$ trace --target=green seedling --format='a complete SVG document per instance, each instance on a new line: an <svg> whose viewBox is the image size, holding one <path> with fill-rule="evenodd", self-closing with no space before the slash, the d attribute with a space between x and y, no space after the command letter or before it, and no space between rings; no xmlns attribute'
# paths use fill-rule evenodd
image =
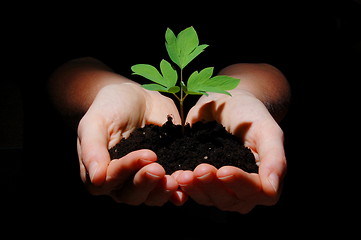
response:
<svg viewBox="0 0 361 240"><path fill-rule="evenodd" d="M182 31L176 36L171 29L167 28L165 35L166 42L165 43L166 49L170 58L178 67L178 71L165 59L161 60L160 65L160 71L154 66L147 64L137 64L132 66L131 69L135 75L139 75L155 83L141 85L146 89L173 94L179 102L179 110L183 127L185 123L183 105L185 98L189 95L204 95L208 96L208 92L220 93L232 96L228 91L234 89L239 83L239 79L223 75L220 75L212 77L214 68L212 67L207 67L200 71L194 71L189 77L186 83L184 82L183 73L184 68L196 57L209 46L205 44L199 45L198 35L193 27L188 27ZM181 79L177 79L179 75Z"/></svg>

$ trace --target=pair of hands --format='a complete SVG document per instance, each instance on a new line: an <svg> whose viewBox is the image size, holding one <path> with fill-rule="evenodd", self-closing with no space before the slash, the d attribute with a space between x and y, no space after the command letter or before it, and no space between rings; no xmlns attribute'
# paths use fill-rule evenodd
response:
<svg viewBox="0 0 361 240"><path fill-rule="evenodd" d="M167 120L167 115L171 114L175 124L180 124L180 118L177 108L171 99L157 92L148 91L134 83L120 83L106 86L100 90L88 110L79 123L77 145L80 165L81 177L87 188L93 195L109 195L116 201L132 205L144 204L154 206L160 206L170 201L176 205L181 205L185 203L188 197L203 205L214 206L222 210L246 213L250 211L257 205L272 205L276 203L280 194L282 180L286 170L286 162L283 144L283 133L262 102L248 92L240 90L233 90L232 97L218 94L211 94L207 97L203 95L197 103L188 113L186 122L193 123L200 120L215 120L225 126L227 130L243 139L245 145L252 149L259 164L259 174L249 173L232 166L225 166L219 169L207 164L201 164L192 171L179 171L167 176L163 167L156 162L157 158L154 152L145 149L132 152L122 158L111 161L108 149L119 142L121 138L126 138L135 129L150 123L161 125Z"/></svg>

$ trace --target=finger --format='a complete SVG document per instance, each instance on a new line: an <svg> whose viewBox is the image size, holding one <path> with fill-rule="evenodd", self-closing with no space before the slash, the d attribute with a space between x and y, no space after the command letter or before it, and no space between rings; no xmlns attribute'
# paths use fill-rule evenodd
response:
<svg viewBox="0 0 361 240"><path fill-rule="evenodd" d="M177 190L173 192L169 199L174 205L178 206L182 206L188 199L188 194L185 193L180 187L178 181L177 182L177 186L178 186ZM177 180L178 176L184 172L183 170L178 170L171 174L172 177L176 180Z"/></svg>
<svg viewBox="0 0 361 240"><path fill-rule="evenodd" d="M229 166L225 166L218 170L217 176L229 190L233 192L237 196L238 202L229 210L245 214L251 211L256 205L265 203L265 196L262 190L261 182L258 174L244 172L244 171L238 168Z"/></svg>
<svg viewBox="0 0 361 240"><path fill-rule="evenodd" d="M111 195L116 201L132 205L138 205L146 201L150 192L154 190L158 184L161 179L165 176L165 172L164 168L160 165L156 163L152 163L142 168L142 169L137 172L132 181L125 185L122 189L113 191Z"/></svg>
<svg viewBox="0 0 361 240"><path fill-rule="evenodd" d="M197 184L195 177L192 171L187 170L179 174L176 179L178 183L182 190L194 200L198 203L204 205L208 205L206 206L212 205L212 203L210 199Z"/></svg>
<svg viewBox="0 0 361 240"><path fill-rule="evenodd" d="M157 157L153 151L145 149L134 151L130 153L119 159L115 159L110 162L108 167L106 181L108 188L112 189L117 187L120 188L126 182L131 178L143 167L156 161Z"/></svg>
<svg viewBox="0 0 361 240"><path fill-rule="evenodd" d="M270 198L277 198L279 194L280 190L280 184L285 174L287 166L283 143L283 132L278 128L274 128L259 138L260 140L257 145L257 148L260 160L259 170L259 174L262 182L263 190Z"/></svg>
<svg viewBox="0 0 361 240"><path fill-rule="evenodd" d="M183 190L179 189L177 190L171 195L169 200L175 205L177 206L181 206L187 201L189 197L188 194L186 194Z"/></svg>
<svg viewBox="0 0 361 240"><path fill-rule="evenodd" d="M231 210L232 208L238 201L237 197L231 192L226 189L222 182L222 181L217 178L217 170L214 166L207 164L201 164L194 169L194 175L196 178L197 186L209 197L213 204L213 205L222 210Z"/></svg>
<svg viewBox="0 0 361 240"><path fill-rule="evenodd" d="M216 107L216 103L206 98L200 98L196 104L196 105L191 108L188 112L186 120L186 122L191 124L196 122L199 121L210 121L215 119L213 113L215 111Z"/></svg>
<svg viewBox="0 0 361 240"><path fill-rule="evenodd" d="M217 178L222 181L223 184L228 188L236 195L239 200L249 200L249 199L262 194L262 185L258 174L251 174L244 171L236 167L230 166L224 166L218 170L217 174Z"/></svg>
<svg viewBox="0 0 361 240"><path fill-rule="evenodd" d="M194 106L189 110L187 115L186 118L185 122L188 123L193 124L194 122L201 121L202 116L200 115L199 110L200 107L196 105L197 106Z"/></svg>
<svg viewBox="0 0 361 240"><path fill-rule="evenodd" d="M170 175L175 179L177 179L180 174L184 172L184 170L178 170L174 172Z"/></svg>
<svg viewBox="0 0 361 240"><path fill-rule="evenodd" d="M145 202L146 205L153 206L161 206L168 202L171 196L177 189L178 188L178 184L172 176L166 175L165 177L161 179L156 188L149 194L147 199Z"/></svg>
<svg viewBox="0 0 361 240"><path fill-rule="evenodd" d="M178 109L174 102L171 98L167 97L153 91L150 91L146 90L147 93L151 100L150 102L154 102L147 108L146 115L145 113L147 122L148 123L159 125L163 125L166 121L167 119L167 115L170 115L174 124L179 124L182 122L181 121Z"/></svg>
<svg viewBox="0 0 361 240"><path fill-rule="evenodd" d="M107 134L101 126L100 124L94 124L85 130L81 127L79 127L78 132L78 146L79 158L85 168L90 180L94 185L99 186L105 181L107 167L110 161L110 158L107 147L108 146L107 139Z"/></svg>
<svg viewBox="0 0 361 240"><path fill-rule="evenodd" d="M80 141L78 137L77 140L77 148L78 158L80 170L80 174L81 178L84 183L87 183L87 178L88 174L84 164L83 165L81 150Z"/></svg>

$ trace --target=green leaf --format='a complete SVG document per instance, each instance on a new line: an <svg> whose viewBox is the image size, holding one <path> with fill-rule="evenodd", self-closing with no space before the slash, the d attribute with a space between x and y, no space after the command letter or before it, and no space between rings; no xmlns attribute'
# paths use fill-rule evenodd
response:
<svg viewBox="0 0 361 240"><path fill-rule="evenodd" d="M207 92L203 91L187 91L187 94L192 95L204 95L208 96Z"/></svg>
<svg viewBox="0 0 361 240"><path fill-rule="evenodd" d="M230 93L226 90L231 90L238 86L240 79L234 78L227 76L221 75L210 78L210 77L213 72L213 68L204 68L199 74L196 70L190 77L187 84L188 93L190 94L199 93L207 95L205 92L212 92L225 94L230 95Z"/></svg>
<svg viewBox="0 0 361 240"><path fill-rule="evenodd" d="M155 91L167 92L168 90L169 89L161 85L157 84L143 84L142 87L148 90Z"/></svg>
<svg viewBox="0 0 361 240"><path fill-rule="evenodd" d="M231 96L232 95L228 92L224 90L217 88L208 87L207 89L206 87L204 91L207 92L219 93L224 94Z"/></svg>
<svg viewBox="0 0 361 240"><path fill-rule="evenodd" d="M139 75L144 77L158 84L153 85L146 85L147 90L160 91L165 91L178 92L180 87L176 88L171 88L176 85L178 76L176 71L167 60L162 60L160 64L160 66L161 74L154 66L147 64L140 64L134 65L130 68L133 70L133 74Z"/></svg>
<svg viewBox="0 0 361 240"><path fill-rule="evenodd" d="M186 93L187 95L188 91L187 87L183 81L180 82L180 83L182 91Z"/></svg>
<svg viewBox="0 0 361 240"><path fill-rule="evenodd" d="M167 43L165 43L168 54L171 60L179 66L180 66L179 58L179 54L177 46L177 39L175 35L171 29L167 28L165 36L166 42Z"/></svg>
<svg viewBox="0 0 361 240"><path fill-rule="evenodd" d="M169 93L176 93L180 91L180 87L178 86L172 86L174 87L170 87L167 91Z"/></svg>
<svg viewBox="0 0 361 240"><path fill-rule="evenodd" d="M201 45L195 48L194 51L189 54L185 59L183 63L183 68L187 65L196 57L201 53L203 52L206 47L208 47L208 45L204 44L202 45Z"/></svg>
<svg viewBox="0 0 361 240"><path fill-rule="evenodd" d="M182 69L187 65L207 47L209 46L205 44L199 46L199 41L197 33L193 27L189 27L181 31L176 37L173 31L168 28L165 35L166 41L166 47L168 54L172 61L176 64Z"/></svg>
<svg viewBox="0 0 361 240"><path fill-rule="evenodd" d="M201 90L208 92L212 92L226 94L231 96L231 94L226 90L231 90L237 87L240 81L240 79L234 78L227 76L220 75L212 78L205 82L201 88Z"/></svg>
<svg viewBox="0 0 361 240"><path fill-rule="evenodd" d="M184 56L188 55L198 46L199 42L197 34L194 28L192 27L188 27L179 33L177 37L177 47L178 47L180 51L180 55L183 56L184 54Z"/></svg>
<svg viewBox="0 0 361 240"><path fill-rule="evenodd" d="M198 73L197 71L193 72L189 78L187 84L188 89L191 91L197 91L203 87L206 81L208 81L211 77L213 73L213 67L209 67L202 70L202 71Z"/></svg>
<svg viewBox="0 0 361 240"><path fill-rule="evenodd" d="M155 67L151 65L147 64L136 64L131 67L131 69L133 72L133 74L142 76L152 81L162 85L165 86L166 86L166 82L163 78L163 77Z"/></svg>
<svg viewBox="0 0 361 240"><path fill-rule="evenodd" d="M190 89L196 89L197 87L197 83L199 79L199 75L198 71L194 71L190 76L188 79L187 84L187 88Z"/></svg>
<svg viewBox="0 0 361 240"><path fill-rule="evenodd" d="M240 79L235 78L224 75L219 75L210 79L205 83L207 87L212 88L217 88L225 90L231 90L237 87L240 81Z"/></svg>
<svg viewBox="0 0 361 240"><path fill-rule="evenodd" d="M158 84L143 84L142 87L148 90L155 91L171 93L176 93L180 91L180 87L179 86L175 86L168 88Z"/></svg>
<svg viewBox="0 0 361 240"><path fill-rule="evenodd" d="M163 59L160 64L160 68L163 76L163 78L166 83L165 87L172 87L176 85L178 77L177 72L171 65L169 62Z"/></svg>

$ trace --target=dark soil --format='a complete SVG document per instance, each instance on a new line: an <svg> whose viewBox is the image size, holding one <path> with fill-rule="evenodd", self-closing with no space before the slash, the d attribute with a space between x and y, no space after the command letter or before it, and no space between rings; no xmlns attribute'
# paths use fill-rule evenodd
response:
<svg viewBox="0 0 361 240"><path fill-rule="evenodd" d="M174 125L170 117L163 126L151 125L146 125L145 127L136 129L127 139L123 139L115 146L108 150L112 159L117 159L133 151L141 149L149 149L155 152L158 158L157 162L163 166L167 174L170 174L177 170L192 170L201 163L207 163L219 168L227 165L235 166L240 168L247 172L254 173L258 173L258 167L255 162L255 158L250 149L244 146L242 142L233 135L227 132L223 126L214 121L205 123L201 122L194 123L191 129L189 125L185 125L184 136L182 133L182 127L179 125Z"/></svg>

